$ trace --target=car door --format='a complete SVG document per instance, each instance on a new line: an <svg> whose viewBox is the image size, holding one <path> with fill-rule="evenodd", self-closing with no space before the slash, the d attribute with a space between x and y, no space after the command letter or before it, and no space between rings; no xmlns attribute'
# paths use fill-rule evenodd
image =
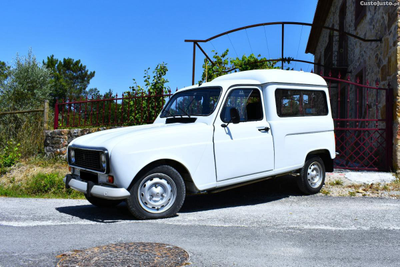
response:
<svg viewBox="0 0 400 267"><path fill-rule="evenodd" d="M220 113L215 122L214 146L217 175L217 181L232 179L254 174L258 174L272 170L274 166L274 154L272 136L269 124L266 119L262 95L260 88L254 87L245 87L241 88L234 88L229 90ZM237 109L240 119L240 123L231 123L230 109Z"/></svg>

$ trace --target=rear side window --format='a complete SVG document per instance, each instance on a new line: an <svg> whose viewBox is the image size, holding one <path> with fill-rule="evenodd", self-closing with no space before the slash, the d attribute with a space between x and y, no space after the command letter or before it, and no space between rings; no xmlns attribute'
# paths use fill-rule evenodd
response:
<svg viewBox="0 0 400 267"><path fill-rule="evenodd" d="M327 102L326 95L324 91L306 90L297 90L277 89L275 92L276 105L277 109L277 113L279 117L285 117L308 116L322 116L328 114Z"/></svg>

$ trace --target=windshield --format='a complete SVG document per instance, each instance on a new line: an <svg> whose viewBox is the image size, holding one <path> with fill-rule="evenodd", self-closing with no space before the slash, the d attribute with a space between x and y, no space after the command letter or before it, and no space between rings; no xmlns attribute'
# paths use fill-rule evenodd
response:
<svg viewBox="0 0 400 267"><path fill-rule="evenodd" d="M205 88L189 90L176 93L170 100L167 104L160 117L191 116L207 116L213 113L217 105L221 92L221 88L215 87L208 87L210 88Z"/></svg>

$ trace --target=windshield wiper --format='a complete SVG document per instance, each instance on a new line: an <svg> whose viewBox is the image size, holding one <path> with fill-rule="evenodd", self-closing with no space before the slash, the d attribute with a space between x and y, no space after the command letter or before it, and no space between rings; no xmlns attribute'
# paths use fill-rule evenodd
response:
<svg viewBox="0 0 400 267"><path fill-rule="evenodd" d="M187 111L186 111L182 108L178 106L178 110L179 109L184 113L185 113L186 116L188 116L188 118L192 118L191 117ZM182 118L182 115L181 116Z"/></svg>

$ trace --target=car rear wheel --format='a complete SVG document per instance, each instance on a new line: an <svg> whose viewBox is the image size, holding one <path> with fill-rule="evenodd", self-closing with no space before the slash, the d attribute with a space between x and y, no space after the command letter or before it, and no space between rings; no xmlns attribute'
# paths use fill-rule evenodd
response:
<svg viewBox="0 0 400 267"><path fill-rule="evenodd" d="M185 184L180 174L172 167L167 165L163 165L155 168L136 180L130 190L131 195L127 200L128 209L135 218L140 219L154 219L174 216L179 211L183 204L186 194Z"/></svg>
<svg viewBox="0 0 400 267"><path fill-rule="evenodd" d="M306 194L315 194L319 192L324 184L325 178L325 167L323 162L321 158L317 156L315 156L306 160L305 164L301 170L300 175L297 181L299 187L302 192Z"/></svg>

